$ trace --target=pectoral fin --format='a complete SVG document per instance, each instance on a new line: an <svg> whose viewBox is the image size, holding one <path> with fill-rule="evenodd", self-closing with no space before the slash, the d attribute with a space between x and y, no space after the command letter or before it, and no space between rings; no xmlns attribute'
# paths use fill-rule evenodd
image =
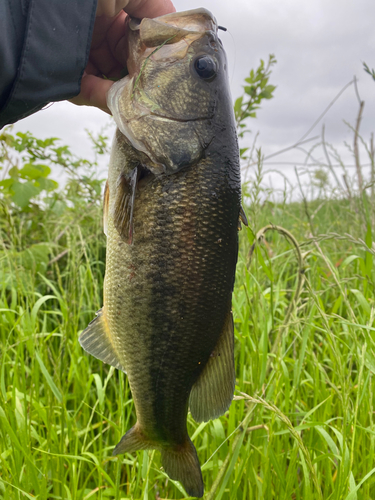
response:
<svg viewBox="0 0 375 500"><path fill-rule="evenodd" d="M84 350L98 359L126 373L118 358L117 354L111 339L105 317L101 309L96 317L81 334L79 338L79 341Z"/></svg>
<svg viewBox="0 0 375 500"><path fill-rule="evenodd" d="M241 223L243 223L247 228L248 224L248 221L246 215L242 206L241 205L240 210L238 224L238 230L240 231L242 228Z"/></svg>
<svg viewBox="0 0 375 500"><path fill-rule="evenodd" d="M130 244L132 244L133 236L133 219L134 203L139 172L139 168L135 167L128 175L120 174L117 182L116 193L113 208L113 216L114 224L120 236Z"/></svg>
<svg viewBox="0 0 375 500"><path fill-rule="evenodd" d="M229 311L224 326L222 333L214 350L210 358L192 389L190 396L190 410L193 417L197 422L207 421L218 417L224 413L230 406L233 396L235 385L234 350L234 331L233 320L231 311Z"/></svg>

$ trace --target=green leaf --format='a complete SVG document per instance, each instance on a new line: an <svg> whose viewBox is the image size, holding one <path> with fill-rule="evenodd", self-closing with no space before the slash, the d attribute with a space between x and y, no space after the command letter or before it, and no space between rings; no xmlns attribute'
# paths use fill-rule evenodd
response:
<svg viewBox="0 0 375 500"><path fill-rule="evenodd" d="M342 303L342 295L340 295L336 300L332 308L331 314L336 314L338 310Z"/></svg>
<svg viewBox="0 0 375 500"><path fill-rule="evenodd" d="M251 96L254 96L256 93L256 86L252 85L253 86L245 86L244 89L245 93Z"/></svg>
<svg viewBox="0 0 375 500"><path fill-rule="evenodd" d="M45 295L38 299L36 303L34 305L32 309L30 317L31 317L31 321L33 325L34 326L35 326L37 315L40 308L47 300L52 299L56 299L56 297L52 295Z"/></svg>
<svg viewBox="0 0 375 500"><path fill-rule="evenodd" d="M44 140L36 139L36 142L39 147L43 149L55 144L55 142L59 140L58 138L52 137L53 138L48 138Z"/></svg>
<svg viewBox="0 0 375 500"><path fill-rule="evenodd" d="M11 178L16 179L20 178L19 177L19 169L15 166L13 166L13 167L9 169L8 174Z"/></svg>
<svg viewBox="0 0 375 500"><path fill-rule="evenodd" d="M371 313L371 309L370 305L367 300L364 296L359 290L355 289L350 289L350 290L355 296L358 302L361 306L363 310L368 317L370 317Z"/></svg>
<svg viewBox="0 0 375 500"><path fill-rule="evenodd" d="M209 421L205 422L203 422L199 424L199 425L192 436L191 435L191 439L193 442L196 438L203 430L209 423Z"/></svg>
<svg viewBox="0 0 375 500"><path fill-rule="evenodd" d="M67 207L66 203L60 200L55 200L57 201L52 202L51 207L52 212L57 215L60 216L63 214Z"/></svg>
<svg viewBox="0 0 375 500"><path fill-rule="evenodd" d="M19 172L21 178L31 180L38 179L41 177L46 177L51 173L51 169L47 166L43 165L38 165L31 163L29 163L24 165L22 169Z"/></svg>
<svg viewBox="0 0 375 500"><path fill-rule="evenodd" d="M234 110L236 114L238 114L240 113L243 100L243 99L242 95L241 97L237 98L234 105Z"/></svg>
<svg viewBox="0 0 375 500"><path fill-rule="evenodd" d="M345 259L341 265L341 269L345 269L349 264L355 260L359 259L360 257L356 255L350 255Z"/></svg>
<svg viewBox="0 0 375 500"><path fill-rule="evenodd" d="M100 407L103 411L105 393L100 375L98 374L93 374L93 375L95 382L98 396L99 404Z"/></svg>
<svg viewBox="0 0 375 500"><path fill-rule="evenodd" d="M247 150L248 152L249 148L247 147L245 148L240 148L240 157L243 158L244 158L244 156Z"/></svg>
<svg viewBox="0 0 375 500"><path fill-rule="evenodd" d="M51 179L47 179L43 177L40 177L35 183L36 186L40 187L41 190L44 190L49 192L55 190L59 187L59 184L55 181Z"/></svg>
<svg viewBox="0 0 375 500"><path fill-rule="evenodd" d="M371 272L373 267L373 256L368 252L367 251L365 257L366 267L366 271L368 276L371 276ZM371 226L369 223L367 226L367 230L365 240L367 247L371 249L372 247L372 233Z"/></svg>
<svg viewBox="0 0 375 500"><path fill-rule="evenodd" d="M256 254L258 259L260 263L262 268L272 283L273 281L272 269L269 267L267 265L263 257L261 249L260 250L259 246L256 246Z"/></svg>
<svg viewBox="0 0 375 500"><path fill-rule="evenodd" d="M305 414L302 420L302 422L307 421L312 414L320 407L329 400L332 396L331 395L329 396L318 404L313 408Z"/></svg>
<svg viewBox="0 0 375 500"><path fill-rule="evenodd" d="M49 261L49 255L51 251L50 245L46 243L38 243L31 246L25 250L19 253L20 264L26 269L40 271L45 269Z"/></svg>
<svg viewBox="0 0 375 500"><path fill-rule="evenodd" d="M367 351L366 350L364 361L365 365L369 371L370 370L374 375L375 373L375 358L373 354L371 352Z"/></svg>
<svg viewBox="0 0 375 500"><path fill-rule="evenodd" d="M30 500L35 500L35 496L28 493L15 485L8 482L3 479L0 479L0 481L7 485L11 486L13 488L19 492L23 496L29 499Z"/></svg>
<svg viewBox="0 0 375 500"><path fill-rule="evenodd" d="M335 458L340 458L340 454L339 450L337 446L331 437L328 433L323 427L318 425L319 426L315 426L315 428L320 434L325 441L328 446L333 454L337 457Z"/></svg>
<svg viewBox="0 0 375 500"><path fill-rule="evenodd" d="M35 186L30 182L20 183L22 182L15 181L12 187L14 194L12 197L14 203L23 209L29 204L30 199L38 195L41 190Z"/></svg>
<svg viewBox="0 0 375 500"><path fill-rule="evenodd" d="M266 89L267 91L272 93L277 87L273 85L267 85Z"/></svg>
<svg viewBox="0 0 375 500"><path fill-rule="evenodd" d="M11 178L9 179L5 179L1 181L0 182L0 187L4 187L6 189L12 186L14 182L15 181Z"/></svg>
<svg viewBox="0 0 375 500"><path fill-rule="evenodd" d="M286 486L285 477L285 473L282 469L278 461L277 457L275 453L271 447L269 447L269 456L273 466L276 474L281 484L282 489L285 490Z"/></svg>
<svg viewBox="0 0 375 500"><path fill-rule="evenodd" d="M64 401L61 394L59 390L55 384L51 376L45 366L38 352L35 352L36 358L40 366L40 368L51 390L60 404Z"/></svg>
<svg viewBox="0 0 375 500"><path fill-rule="evenodd" d="M354 494L354 495L352 498L352 500L357 500L356 485L356 484L353 473L351 472L350 471L349 482L349 488L350 492Z"/></svg>
<svg viewBox="0 0 375 500"><path fill-rule="evenodd" d="M272 92L266 89L264 90L260 93L260 97L266 99L271 99L273 97Z"/></svg>
<svg viewBox="0 0 375 500"><path fill-rule="evenodd" d="M373 468L369 473L364 476L364 477L353 490L351 490L349 494L345 497L345 500L355 500L356 496L356 493L365 481L375 472L375 468Z"/></svg>

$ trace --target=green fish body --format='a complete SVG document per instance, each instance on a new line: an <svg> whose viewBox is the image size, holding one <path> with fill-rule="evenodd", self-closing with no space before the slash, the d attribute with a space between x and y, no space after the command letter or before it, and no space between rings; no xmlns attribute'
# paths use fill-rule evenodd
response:
<svg viewBox="0 0 375 500"><path fill-rule="evenodd" d="M186 420L189 407L194 419L199 422L220 416L229 408L233 395L235 381L231 303L238 249L238 227L241 214L239 155L233 113L228 86L225 54L217 35L217 22L207 10L198 10L172 14L154 20L130 21L132 32L129 43L128 76L114 85L109 102L118 126L112 151L104 203L105 230L107 235L107 250L103 308L97 317L81 335L80 342L84 349L101 360L127 373L137 415L137 423L123 437L113 452L117 454L143 449L160 449L164 469L171 478L181 481L190 496L203 496L203 484L197 453L187 433Z"/></svg>

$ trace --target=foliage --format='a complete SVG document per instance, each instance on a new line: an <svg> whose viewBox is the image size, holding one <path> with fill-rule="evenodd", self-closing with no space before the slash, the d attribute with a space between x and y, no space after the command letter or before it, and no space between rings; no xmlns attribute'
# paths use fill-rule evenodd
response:
<svg viewBox="0 0 375 500"><path fill-rule="evenodd" d="M44 202L54 206L55 211L61 211L62 205L69 201L75 203L83 198L90 202L97 199L101 192L102 181L97 179L97 157L107 152L107 137L101 134L96 137L89 133L94 148L95 156L93 161L75 157L67 146L59 146L57 138L50 138L43 140L35 138L30 132L24 133L19 132L14 136L9 128L0 133L0 168L3 172L3 178L0 182L0 195L6 204L13 204L24 212L31 211L37 207L42 207ZM63 197L58 191L59 184L51 178L52 169L62 172L66 177L67 183Z"/></svg>
<svg viewBox="0 0 375 500"><path fill-rule="evenodd" d="M275 204L258 200L256 227L253 218L255 206L247 208L251 228L242 230L233 304L235 323L236 393L243 399L235 400L226 416L199 425L189 417L188 426L201 462L208 499L319 499L306 461L308 457L316 473L323 497L347 500L373 498L375 485L370 476L358 487L375 466L375 436L373 375L375 371L373 233L369 228L364 232L360 212L351 211L349 201L308 202L308 210L317 213L312 224L316 238L310 239L311 228L300 204ZM77 342L78 335L101 306L106 242L101 232L101 211L98 205L86 206L84 211L70 208L60 217L44 218L38 237L48 247L48 260L33 253L33 233L25 230L25 221L30 214L6 213L12 234L2 229L0 346L1 350L0 391L0 495L5 499L37 498L44 499L103 499L186 498L181 485L164 477L158 452L141 452L113 458L111 454L113 447L136 419L126 376L84 353ZM270 222L288 227L299 241L305 260L306 283L296 310L285 325L286 312L298 270L294 253L287 240L277 233L269 232L249 263L249 250L257 230ZM27 262L20 259L17 250L20 242L31 259ZM280 329L284 331L279 348L271 352Z"/></svg>
<svg viewBox="0 0 375 500"><path fill-rule="evenodd" d="M0 161L7 177L0 181L0 189L5 199L9 199L23 210L28 206L31 199L37 197L43 191L50 192L56 190L58 186L57 182L49 178L51 172L51 168L42 162L46 159L48 149L52 149L56 141L56 138L51 138L43 141L32 137L31 134L26 134L18 133L16 138L7 132L3 132L0 137L1 151ZM22 167L18 168L18 162L9 154L12 150L22 155Z"/></svg>
<svg viewBox="0 0 375 500"><path fill-rule="evenodd" d="M374 69L370 69L366 63L364 61L363 65L365 73L366 71L373 79L374 81L375 79L375 71Z"/></svg>
<svg viewBox="0 0 375 500"><path fill-rule="evenodd" d="M272 71L271 68L277 62L274 55L270 55L266 66L262 59L259 66L254 72L253 68L250 72L249 77L245 78L246 85L243 87L244 91L243 95L236 99L234 106L235 119L239 138L242 138L248 130L246 120L249 118L256 118L256 113L259 108L261 103L264 99L268 100L273 98L273 93L276 88L275 86L268 83ZM241 158L245 158L245 154L248 148L245 148L240 150Z"/></svg>
<svg viewBox="0 0 375 500"><path fill-rule="evenodd" d="M319 189L323 189L325 186L329 185L329 177L327 171L321 168L317 168L319 169L314 170L313 174L312 179L313 184L317 186Z"/></svg>

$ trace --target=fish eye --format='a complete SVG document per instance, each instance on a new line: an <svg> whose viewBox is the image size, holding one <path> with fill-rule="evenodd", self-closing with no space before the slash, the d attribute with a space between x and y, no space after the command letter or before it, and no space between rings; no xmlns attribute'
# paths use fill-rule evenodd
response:
<svg viewBox="0 0 375 500"><path fill-rule="evenodd" d="M207 55L203 55L196 58L194 62L194 69L197 74L201 78L205 80L209 80L213 79L216 75L217 71L217 67L216 63L213 58Z"/></svg>

